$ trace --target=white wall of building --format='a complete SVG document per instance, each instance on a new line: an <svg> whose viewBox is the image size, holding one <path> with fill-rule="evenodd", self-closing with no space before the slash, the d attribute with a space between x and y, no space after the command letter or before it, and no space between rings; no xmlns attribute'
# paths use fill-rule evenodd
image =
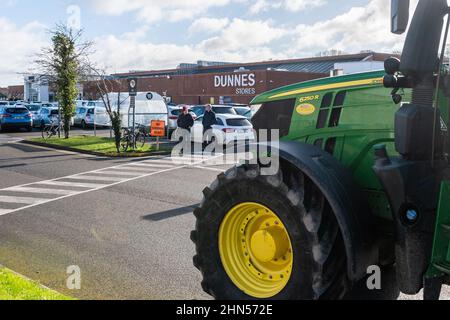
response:
<svg viewBox="0 0 450 320"><path fill-rule="evenodd" d="M335 63L334 67L335 72L331 74L333 75L341 75L357 73L365 72L374 71L384 70L384 62L380 61L362 61L358 62Z"/></svg>

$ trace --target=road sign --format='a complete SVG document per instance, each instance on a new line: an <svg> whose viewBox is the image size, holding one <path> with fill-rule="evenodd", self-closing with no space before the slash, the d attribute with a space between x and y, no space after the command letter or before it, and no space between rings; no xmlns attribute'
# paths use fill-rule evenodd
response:
<svg viewBox="0 0 450 320"><path fill-rule="evenodd" d="M138 81L137 78L132 78L128 80L129 91L129 95L132 96L136 96L138 91L137 89L137 85Z"/></svg>
<svg viewBox="0 0 450 320"><path fill-rule="evenodd" d="M164 137L165 135L165 128L166 124L165 121L163 121L153 120L151 123L151 136L154 137Z"/></svg>

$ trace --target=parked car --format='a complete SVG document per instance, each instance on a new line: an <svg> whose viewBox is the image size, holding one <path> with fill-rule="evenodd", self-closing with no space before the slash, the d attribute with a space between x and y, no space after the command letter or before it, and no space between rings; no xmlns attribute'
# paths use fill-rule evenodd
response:
<svg viewBox="0 0 450 320"><path fill-rule="evenodd" d="M94 122L96 126L101 127L111 127L112 125L111 120L106 108L104 106L103 102L96 102L96 106L94 110Z"/></svg>
<svg viewBox="0 0 450 320"><path fill-rule="evenodd" d="M19 128L17 129L24 128L28 130L28 131L32 131L33 127L33 122L32 115L28 109L24 107L20 106L0 106L0 132L7 128Z"/></svg>
<svg viewBox="0 0 450 320"><path fill-rule="evenodd" d="M255 140L255 137L252 124L245 117L231 114L216 114L217 124L213 126L213 139L219 144L226 145L238 141L251 141ZM203 131L203 115L202 117L197 118L191 131L191 138L194 143L203 143L204 138Z"/></svg>
<svg viewBox="0 0 450 320"><path fill-rule="evenodd" d="M224 114L234 115L238 115L234 108L234 107L226 105L212 105L212 109L217 115ZM191 109L195 114L198 118L204 115L206 106L204 105L198 105L191 108Z"/></svg>
<svg viewBox="0 0 450 320"><path fill-rule="evenodd" d="M47 107L42 107L37 117L38 122L33 125L37 127L44 128L46 124L47 125L53 123L58 123L59 119L59 109L54 107L51 108Z"/></svg>
<svg viewBox="0 0 450 320"><path fill-rule="evenodd" d="M94 124L95 108L91 107L84 106L82 107L77 107L75 112L74 119L74 126L78 126L84 129L88 129L88 126L93 126Z"/></svg>
<svg viewBox="0 0 450 320"><path fill-rule="evenodd" d="M183 109L182 108L181 106L172 105L168 105L168 124L169 136L171 136L171 135L178 127L177 123L179 115L181 114Z"/></svg>
<svg viewBox="0 0 450 320"><path fill-rule="evenodd" d="M40 104L28 104L24 106L29 110L32 115L33 121L33 123L38 123L40 119L39 116L40 110L42 109L42 105Z"/></svg>
<svg viewBox="0 0 450 320"><path fill-rule="evenodd" d="M246 115L248 115L249 111L251 111L251 108L247 106L240 106L238 107L234 107L235 112L236 111L238 115L245 116L248 118Z"/></svg>

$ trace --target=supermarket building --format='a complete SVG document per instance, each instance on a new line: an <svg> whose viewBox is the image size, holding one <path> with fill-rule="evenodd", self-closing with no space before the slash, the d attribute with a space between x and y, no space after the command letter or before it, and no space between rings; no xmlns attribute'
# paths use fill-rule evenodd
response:
<svg viewBox="0 0 450 320"><path fill-rule="evenodd" d="M231 63L200 61L196 64L181 64L176 69L122 73L113 76L120 79L126 79L132 77L138 78L138 91L153 91L167 97L169 101L178 104L200 104L211 103L215 104L234 103L247 104L257 95L272 89L291 84L319 78L351 73L378 70L383 69L384 60L392 55L370 52L356 54L319 57L310 58L235 64ZM85 98L90 92L85 88Z"/></svg>

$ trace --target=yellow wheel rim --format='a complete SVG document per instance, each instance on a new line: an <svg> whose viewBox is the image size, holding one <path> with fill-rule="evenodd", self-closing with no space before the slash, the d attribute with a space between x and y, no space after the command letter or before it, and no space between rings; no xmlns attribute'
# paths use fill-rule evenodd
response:
<svg viewBox="0 0 450 320"><path fill-rule="evenodd" d="M293 264L293 254L292 245L287 230L277 215L267 207L256 203L242 203L231 209L226 215L221 225L219 235L219 249L222 263L226 272L232 281L238 288L251 297L262 299L271 298L280 293L286 286L291 276Z"/></svg>

